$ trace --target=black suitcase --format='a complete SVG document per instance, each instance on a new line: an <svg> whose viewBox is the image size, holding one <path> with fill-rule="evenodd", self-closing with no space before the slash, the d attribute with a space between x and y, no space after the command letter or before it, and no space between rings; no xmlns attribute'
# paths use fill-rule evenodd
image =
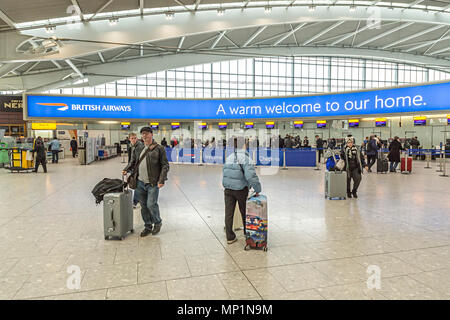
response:
<svg viewBox="0 0 450 320"><path fill-rule="evenodd" d="M388 160L379 158L378 160L377 158L377 173L387 173L388 171Z"/></svg>

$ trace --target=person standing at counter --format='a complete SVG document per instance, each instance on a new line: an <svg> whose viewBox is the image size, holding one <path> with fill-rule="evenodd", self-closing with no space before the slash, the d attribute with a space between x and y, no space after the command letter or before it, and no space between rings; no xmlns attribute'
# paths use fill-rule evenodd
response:
<svg viewBox="0 0 450 320"><path fill-rule="evenodd" d="M52 163L58 163L59 157L60 144L59 140L55 137L50 143L49 145L49 149L52 153Z"/></svg>
<svg viewBox="0 0 450 320"><path fill-rule="evenodd" d="M70 146L72 151L73 158L75 158L77 154L78 145L77 141L74 136L73 138L70 142Z"/></svg>
<svg viewBox="0 0 450 320"><path fill-rule="evenodd" d="M402 146L398 136L395 136L393 141L390 143L389 148L388 158L390 162L390 172L396 172L396 169L401 160L400 157L400 150L404 150Z"/></svg>
<svg viewBox="0 0 450 320"><path fill-rule="evenodd" d="M37 153L35 161L35 168L34 172L38 173L37 172L40 164L41 165L42 165L44 172L45 173L47 173L46 160L46 152L44 144L41 137L40 136L36 139L34 149L32 150L33 154L35 152Z"/></svg>
<svg viewBox="0 0 450 320"><path fill-rule="evenodd" d="M321 158L321 157L323 154L324 141L318 135L315 136L316 140L316 148L318 151L318 161L320 164Z"/></svg>

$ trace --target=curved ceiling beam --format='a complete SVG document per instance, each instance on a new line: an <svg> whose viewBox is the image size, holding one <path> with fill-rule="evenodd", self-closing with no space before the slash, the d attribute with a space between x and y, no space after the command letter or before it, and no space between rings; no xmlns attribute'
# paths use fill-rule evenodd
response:
<svg viewBox="0 0 450 320"><path fill-rule="evenodd" d="M177 13L173 20L167 20L164 15L121 18L118 24L110 26L108 21L92 21L88 23L82 23L58 26L52 35L60 39L73 39L106 42L121 42L134 44L169 39L198 34L269 25L291 24L301 24L307 22L346 21L365 21L369 24L373 24L374 19L382 21L396 21L443 25L450 26L450 15L445 13L427 12L423 10L377 7L375 15L372 7L358 7L354 12L350 12L348 6L320 6L313 12L308 11L307 7L292 7L288 8L274 7L270 14L265 14L263 8L229 9L225 15L218 17L215 11L203 11L192 14L188 12ZM59 52L50 56L37 56L32 58L16 53L12 47L8 55L8 60L40 60L65 59L88 54L107 49L118 47L116 44L64 42ZM45 28L22 31L23 35L48 38ZM5 60L4 56L0 55L0 61ZM377 28L376 23L371 28Z"/></svg>
<svg viewBox="0 0 450 320"><path fill-rule="evenodd" d="M166 55L151 57L145 57L131 60L102 63L81 68L80 72L90 80L82 86L93 86L125 78L130 76L134 76L187 66L229 60L234 60L230 55L224 53L224 55L216 54L195 54L189 53ZM365 58L395 62L416 64L426 66L437 66L450 69L450 61L424 56L395 52L357 48L310 47L309 47L271 47L267 48L251 48L228 50L235 55L234 59L246 58L250 58L252 55L258 57L262 55L273 56L337 56L344 57ZM9 90L13 87L17 90L27 90L33 88L44 88L48 90L61 87L61 81L74 70L61 70L44 74L24 75L20 77L0 78L0 90ZM62 79L56 83L55 79Z"/></svg>

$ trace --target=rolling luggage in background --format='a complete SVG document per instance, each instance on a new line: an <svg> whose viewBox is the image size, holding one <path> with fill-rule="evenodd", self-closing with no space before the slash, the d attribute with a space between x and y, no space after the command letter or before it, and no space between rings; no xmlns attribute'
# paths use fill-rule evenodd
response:
<svg viewBox="0 0 450 320"><path fill-rule="evenodd" d="M377 173L387 173L389 168L388 161L389 160L385 159L378 158L377 161Z"/></svg>
<svg viewBox="0 0 450 320"><path fill-rule="evenodd" d="M403 157L402 155L401 162L401 173L406 174L408 174L412 172L412 157L407 156L407 155L405 152Z"/></svg>
<svg viewBox="0 0 450 320"><path fill-rule="evenodd" d="M246 206L246 244L244 248L246 250L253 248L261 248L265 251L267 251L267 239L268 223L267 198L263 194L258 196L250 196L248 200Z"/></svg>
<svg viewBox="0 0 450 320"><path fill-rule="evenodd" d="M325 199L336 199L343 200L347 199L347 171L325 171Z"/></svg>
<svg viewBox="0 0 450 320"><path fill-rule="evenodd" d="M123 240L125 235L129 232L133 233L133 210L132 201L133 195L131 190L127 189L120 192L105 194L103 198L104 234L106 240L112 237L117 237L121 240Z"/></svg>
<svg viewBox="0 0 450 320"><path fill-rule="evenodd" d="M387 173L389 169L389 165L388 160L384 153L380 150L378 153L378 157L376 162L377 169L377 173Z"/></svg>

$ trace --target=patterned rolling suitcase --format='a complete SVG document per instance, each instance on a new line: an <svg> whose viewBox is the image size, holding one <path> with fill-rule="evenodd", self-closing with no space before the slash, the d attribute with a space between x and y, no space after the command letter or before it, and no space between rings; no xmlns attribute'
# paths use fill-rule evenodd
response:
<svg viewBox="0 0 450 320"><path fill-rule="evenodd" d="M344 200L346 199L347 177L347 171L325 171L325 199L335 199Z"/></svg>
<svg viewBox="0 0 450 320"><path fill-rule="evenodd" d="M112 237L117 237L122 241L128 232L133 233L133 209L132 202L133 194L131 190L127 189L121 192L105 194L103 199L104 235L106 240Z"/></svg>
<svg viewBox="0 0 450 320"><path fill-rule="evenodd" d="M245 228L246 232L246 244L244 248L246 250L253 248L261 248L265 251L267 251L267 240L268 222L267 199L263 194L258 196L250 196L247 201L246 208L246 224Z"/></svg>

